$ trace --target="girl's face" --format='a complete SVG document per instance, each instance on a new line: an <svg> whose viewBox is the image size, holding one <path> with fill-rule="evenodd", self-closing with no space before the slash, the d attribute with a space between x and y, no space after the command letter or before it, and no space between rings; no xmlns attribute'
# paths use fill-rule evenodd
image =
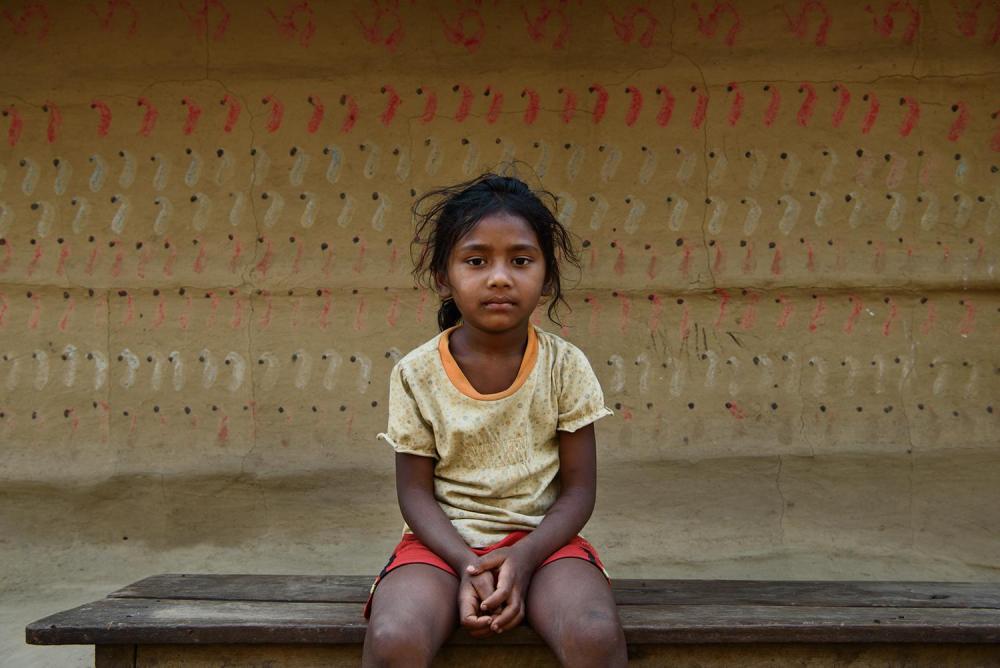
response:
<svg viewBox="0 0 1000 668"><path fill-rule="evenodd" d="M507 213L498 213L484 217L464 236L452 248L447 267L447 275L439 278L439 292L442 297L451 297L461 313L465 324L487 332L500 333L525 325L545 291L545 259L536 235L528 223L521 217Z"/></svg>

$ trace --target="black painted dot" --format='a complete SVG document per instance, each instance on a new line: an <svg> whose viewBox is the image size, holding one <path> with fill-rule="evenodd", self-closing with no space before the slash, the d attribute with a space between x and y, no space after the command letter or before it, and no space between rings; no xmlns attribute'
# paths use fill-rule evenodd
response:
<svg viewBox="0 0 1000 668"><path fill-rule="evenodd" d="M856 411L860 413L861 412L863 411L863 407L861 406L857 406L856 409Z"/></svg>
<svg viewBox="0 0 1000 668"><path fill-rule="evenodd" d="M690 409L694 409L695 405L693 402L689 402L686 406Z"/></svg>
<svg viewBox="0 0 1000 668"><path fill-rule="evenodd" d="M827 409L828 408L824 405L820 405L820 411L825 413Z"/></svg>

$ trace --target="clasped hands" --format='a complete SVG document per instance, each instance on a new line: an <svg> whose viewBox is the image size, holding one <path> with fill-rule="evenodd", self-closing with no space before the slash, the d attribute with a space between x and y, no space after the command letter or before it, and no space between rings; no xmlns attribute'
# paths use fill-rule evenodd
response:
<svg viewBox="0 0 1000 668"><path fill-rule="evenodd" d="M523 621L528 587L534 570L517 552L513 547L503 547L473 560L461 575L458 593L458 603L460 623L472 637L482 637L502 633L515 627Z"/></svg>

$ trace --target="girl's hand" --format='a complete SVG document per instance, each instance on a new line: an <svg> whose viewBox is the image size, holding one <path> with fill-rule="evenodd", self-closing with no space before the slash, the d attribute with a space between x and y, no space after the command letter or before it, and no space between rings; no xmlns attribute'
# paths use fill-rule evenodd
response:
<svg viewBox="0 0 1000 668"><path fill-rule="evenodd" d="M480 605L482 601L492 595L495 590L495 584L493 572L488 571L473 574L466 572L462 574L458 591L458 604L460 623L468 632L470 636L479 638L492 635L491 625L493 617L484 613Z"/></svg>
<svg viewBox="0 0 1000 668"><path fill-rule="evenodd" d="M474 564L467 567L467 575L474 576L494 570L498 571L496 590L490 595L483 599L480 605L481 611L495 611L503 604L503 610L493 616L489 627L492 632L499 633L512 629L523 621L525 614L525 603L533 569L518 553L515 547L500 548L479 558L478 565Z"/></svg>

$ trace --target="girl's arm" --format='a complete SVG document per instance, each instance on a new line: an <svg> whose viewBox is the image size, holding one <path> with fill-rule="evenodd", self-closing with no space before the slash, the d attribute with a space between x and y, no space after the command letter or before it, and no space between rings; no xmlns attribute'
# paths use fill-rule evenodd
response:
<svg viewBox="0 0 1000 668"><path fill-rule="evenodd" d="M464 541L442 510L433 494L434 458L402 453L395 453L396 486L399 505L405 521L422 543L443 559L458 573L463 573L468 565L477 561L478 557Z"/></svg>

